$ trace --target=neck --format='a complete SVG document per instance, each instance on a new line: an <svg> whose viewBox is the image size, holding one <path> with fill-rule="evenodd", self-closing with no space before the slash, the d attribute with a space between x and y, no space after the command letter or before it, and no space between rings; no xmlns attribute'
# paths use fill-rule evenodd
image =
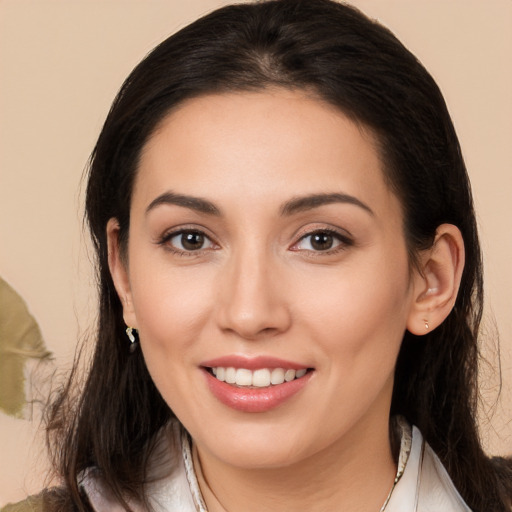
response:
<svg viewBox="0 0 512 512"><path fill-rule="evenodd" d="M311 512L349 510L356 512L379 512L392 486L396 471L396 466L392 456L389 439L389 427L387 421L381 425L373 424L365 429L360 423L336 443L304 460L286 467L258 469L248 469L225 464L198 447L197 451L202 473L200 484L209 512L262 512L307 510Z"/></svg>

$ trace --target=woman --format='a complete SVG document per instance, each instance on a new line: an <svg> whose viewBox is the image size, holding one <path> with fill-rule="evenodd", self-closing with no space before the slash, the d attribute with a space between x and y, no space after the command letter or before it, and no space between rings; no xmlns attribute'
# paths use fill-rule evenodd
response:
<svg viewBox="0 0 512 512"><path fill-rule="evenodd" d="M224 7L187 27L158 46L129 76L113 105L91 159L86 210L98 256L100 309L96 350L84 387L76 397L72 379L49 413L48 432L63 486L42 496L48 509L143 510L386 510L500 511L511 509L512 466L509 461L488 459L480 446L475 418L478 329L482 305L481 259L468 179L456 135L441 94L429 74L389 31L352 8L325 0L283 1Z"/></svg>

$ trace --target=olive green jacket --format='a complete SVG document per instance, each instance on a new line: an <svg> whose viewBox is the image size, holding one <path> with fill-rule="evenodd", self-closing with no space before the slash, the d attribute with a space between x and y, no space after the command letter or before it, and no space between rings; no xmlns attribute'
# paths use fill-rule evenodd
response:
<svg viewBox="0 0 512 512"><path fill-rule="evenodd" d="M68 493L61 489L57 488L51 488L53 489L45 490L37 495L28 497L26 500L15 504L9 504L2 508L0 512L78 512L76 508L71 502ZM93 508L89 505L86 510L93 512Z"/></svg>

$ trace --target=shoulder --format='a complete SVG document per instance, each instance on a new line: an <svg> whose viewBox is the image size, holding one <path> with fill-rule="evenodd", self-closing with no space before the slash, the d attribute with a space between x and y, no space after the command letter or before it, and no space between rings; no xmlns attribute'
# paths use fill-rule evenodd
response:
<svg viewBox="0 0 512 512"><path fill-rule="evenodd" d="M189 512L206 511L195 473L188 434L178 422L172 421L160 431L148 455L146 470L146 480L143 491L139 495L123 496L126 503L133 512L145 512L149 509L171 512ZM104 480L101 473L92 468L85 473L81 482L84 490L94 510L98 512L125 512L126 509Z"/></svg>
<svg viewBox="0 0 512 512"><path fill-rule="evenodd" d="M456 489L447 472L440 460L425 440L419 430L414 426L405 431L408 435L402 434L402 439L400 455L405 454L404 461L402 461L402 472L397 474L396 485L391 494L385 512L471 512L469 508Z"/></svg>
<svg viewBox="0 0 512 512"><path fill-rule="evenodd" d="M458 512L471 512L469 508L457 490L444 466L438 457L429 445L425 441L418 484L418 503L423 504L424 510L442 510Z"/></svg>
<svg viewBox="0 0 512 512"><path fill-rule="evenodd" d="M15 504L9 504L2 508L0 512L74 512L79 510L73 503L68 492L62 488L46 489L36 495L30 496L24 500ZM93 508L89 505L85 497L86 506L85 510L93 512Z"/></svg>

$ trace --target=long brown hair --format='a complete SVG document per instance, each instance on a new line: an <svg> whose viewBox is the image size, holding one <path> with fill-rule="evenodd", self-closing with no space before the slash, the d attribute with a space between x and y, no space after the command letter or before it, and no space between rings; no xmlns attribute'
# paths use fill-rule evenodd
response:
<svg viewBox="0 0 512 512"><path fill-rule="evenodd" d="M94 467L121 502L130 495L142 499L148 444L173 415L152 382L141 352L129 353L121 307L108 268L106 224L112 216L118 219L122 244L127 244L131 192L141 151L157 125L173 107L188 98L215 92L259 90L272 86L310 90L376 134L388 182L403 204L406 238L412 261L419 250L431 246L438 225L448 222L459 227L465 241L466 263L455 307L443 324L420 340L406 332L397 364L391 414L402 414L420 430L441 459L466 503L475 511L506 511L512 494L512 462L489 459L482 450L476 423L478 350L477 340L482 311L482 265L470 186L458 140L440 90L425 68L388 30L352 7L327 0L278 0L224 7L202 18L161 43L131 73L115 99L90 160L86 202L86 214L97 255L99 297L99 315L95 353L85 381L78 394L73 392L76 371L51 408L48 417L49 442L59 471L75 504L83 506L78 480L85 469Z"/></svg>

